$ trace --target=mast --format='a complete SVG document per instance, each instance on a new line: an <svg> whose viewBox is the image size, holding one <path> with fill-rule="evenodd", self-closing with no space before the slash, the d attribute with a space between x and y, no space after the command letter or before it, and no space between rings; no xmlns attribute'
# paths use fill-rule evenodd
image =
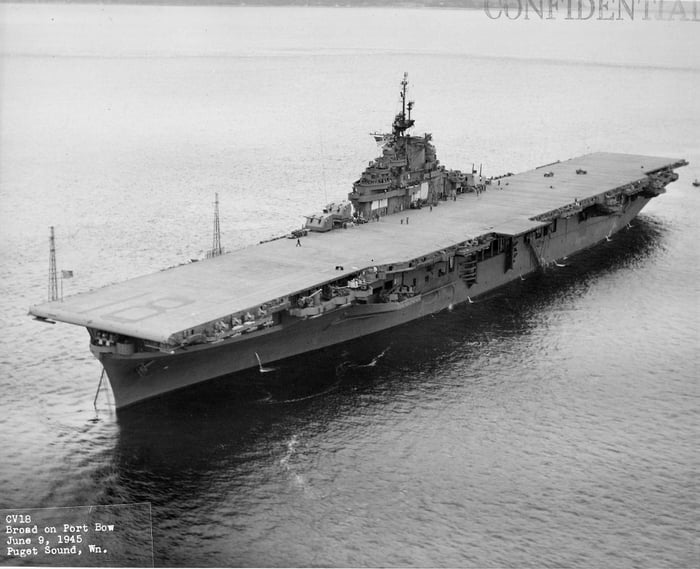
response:
<svg viewBox="0 0 700 569"><path fill-rule="evenodd" d="M218 193L215 193L215 203L214 222L213 235L212 248L209 253L208 257L213 257L218 256L222 254L220 231L219 208L219 204Z"/></svg>
<svg viewBox="0 0 700 569"><path fill-rule="evenodd" d="M413 100L408 102L406 98L408 81L408 75L405 71L401 84L402 88L400 94L402 105L402 109L400 113L396 115L393 124L393 134L397 137L403 135L405 131L413 125L415 121L409 117L414 104ZM406 113L408 107L408 118Z"/></svg>
<svg viewBox="0 0 700 569"><path fill-rule="evenodd" d="M402 87L401 97L402 101L402 117L405 118L406 114L406 91L408 82L407 77L407 72L405 72L404 75L403 79L401 83Z"/></svg>
<svg viewBox="0 0 700 569"><path fill-rule="evenodd" d="M58 285L57 280L56 259L54 226L50 226L50 235L49 242L50 246L49 265L48 295L48 300L53 301L58 300Z"/></svg>

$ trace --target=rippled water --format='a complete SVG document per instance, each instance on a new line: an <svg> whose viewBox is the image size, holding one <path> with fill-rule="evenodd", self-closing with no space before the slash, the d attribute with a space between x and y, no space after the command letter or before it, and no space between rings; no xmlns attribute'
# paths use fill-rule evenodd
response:
<svg viewBox="0 0 700 569"><path fill-rule="evenodd" d="M695 22L492 22L480 12L413 10L260 9L1 5L0 80L0 388L0 508L151 503L156 565L571 567L689 567L698 565L699 305L698 211L700 194L689 182L700 175L699 40ZM684 157L691 162L667 194L653 201L633 227L599 248L568 259L566 265L528 278L488 298L316 355L297 358L268 375L248 374L244 387L226 378L115 415L109 389L102 390L92 408L101 368L89 353L84 329L39 324L26 317L26 307L45 298L48 225L56 225L59 269L73 269L76 278L63 282L67 295L199 257L210 245L213 192L220 192L223 244L235 248L286 231L324 202L342 198L376 149L367 132L389 127L402 71L409 71L418 132L432 131L441 160L450 168L482 163L489 174L516 171L597 149Z"/></svg>

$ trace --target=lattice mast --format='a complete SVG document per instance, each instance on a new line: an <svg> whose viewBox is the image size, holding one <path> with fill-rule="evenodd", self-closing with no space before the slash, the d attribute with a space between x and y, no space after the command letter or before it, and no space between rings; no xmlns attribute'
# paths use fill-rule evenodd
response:
<svg viewBox="0 0 700 569"><path fill-rule="evenodd" d="M213 257L221 255L222 253L220 230L219 208L219 204L218 193L215 193L215 201L214 222L213 235L212 248L208 256Z"/></svg>
<svg viewBox="0 0 700 569"><path fill-rule="evenodd" d="M48 298L49 301L54 301L59 299L58 290L55 243L54 226L50 226L50 234L49 243L50 247L49 262Z"/></svg>

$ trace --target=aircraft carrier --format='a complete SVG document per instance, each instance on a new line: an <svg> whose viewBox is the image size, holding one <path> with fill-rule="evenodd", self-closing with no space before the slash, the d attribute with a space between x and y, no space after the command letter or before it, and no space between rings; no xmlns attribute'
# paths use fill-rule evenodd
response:
<svg viewBox="0 0 700 569"><path fill-rule="evenodd" d="M109 286L30 307L30 314L41 320L65 322L87 327L91 350L105 368L117 409L210 379L254 368L390 328L470 300L606 239L629 224L642 208L678 177L674 169L688 164L684 159L597 152L521 173L487 178L472 166L467 171L449 170L439 163L429 133L418 137L407 132L415 125L404 76L401 93L401 108L388 133L373 133L383 152L368 165L344 201L307 216L305 225L284 237Z"/></svg>

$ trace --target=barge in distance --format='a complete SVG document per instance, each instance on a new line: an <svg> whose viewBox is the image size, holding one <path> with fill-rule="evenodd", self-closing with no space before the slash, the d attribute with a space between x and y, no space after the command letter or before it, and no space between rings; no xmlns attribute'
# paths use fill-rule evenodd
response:
<svg viewBox="0 0 700 569"><path fill-rule="evenodd" d="M648 202L679 177L673 170L687 164L686 160L612 153L594 153L500 178L485 178L472 167L466 172L445 169L438 160L430 134L411 135L413 103L406 98L407 78L403 76L400 109L388 134L373 133L383 150L354 184L346 202L328 205L322 212L308 216L304 228L283 239L272 240L193 263L31 307L29 313L40 319L86 326L90 337L90 349L106 370L118 409L202 381L266 364L384 330L470 300L566 256L599 243L626 226Z"/></svg>

